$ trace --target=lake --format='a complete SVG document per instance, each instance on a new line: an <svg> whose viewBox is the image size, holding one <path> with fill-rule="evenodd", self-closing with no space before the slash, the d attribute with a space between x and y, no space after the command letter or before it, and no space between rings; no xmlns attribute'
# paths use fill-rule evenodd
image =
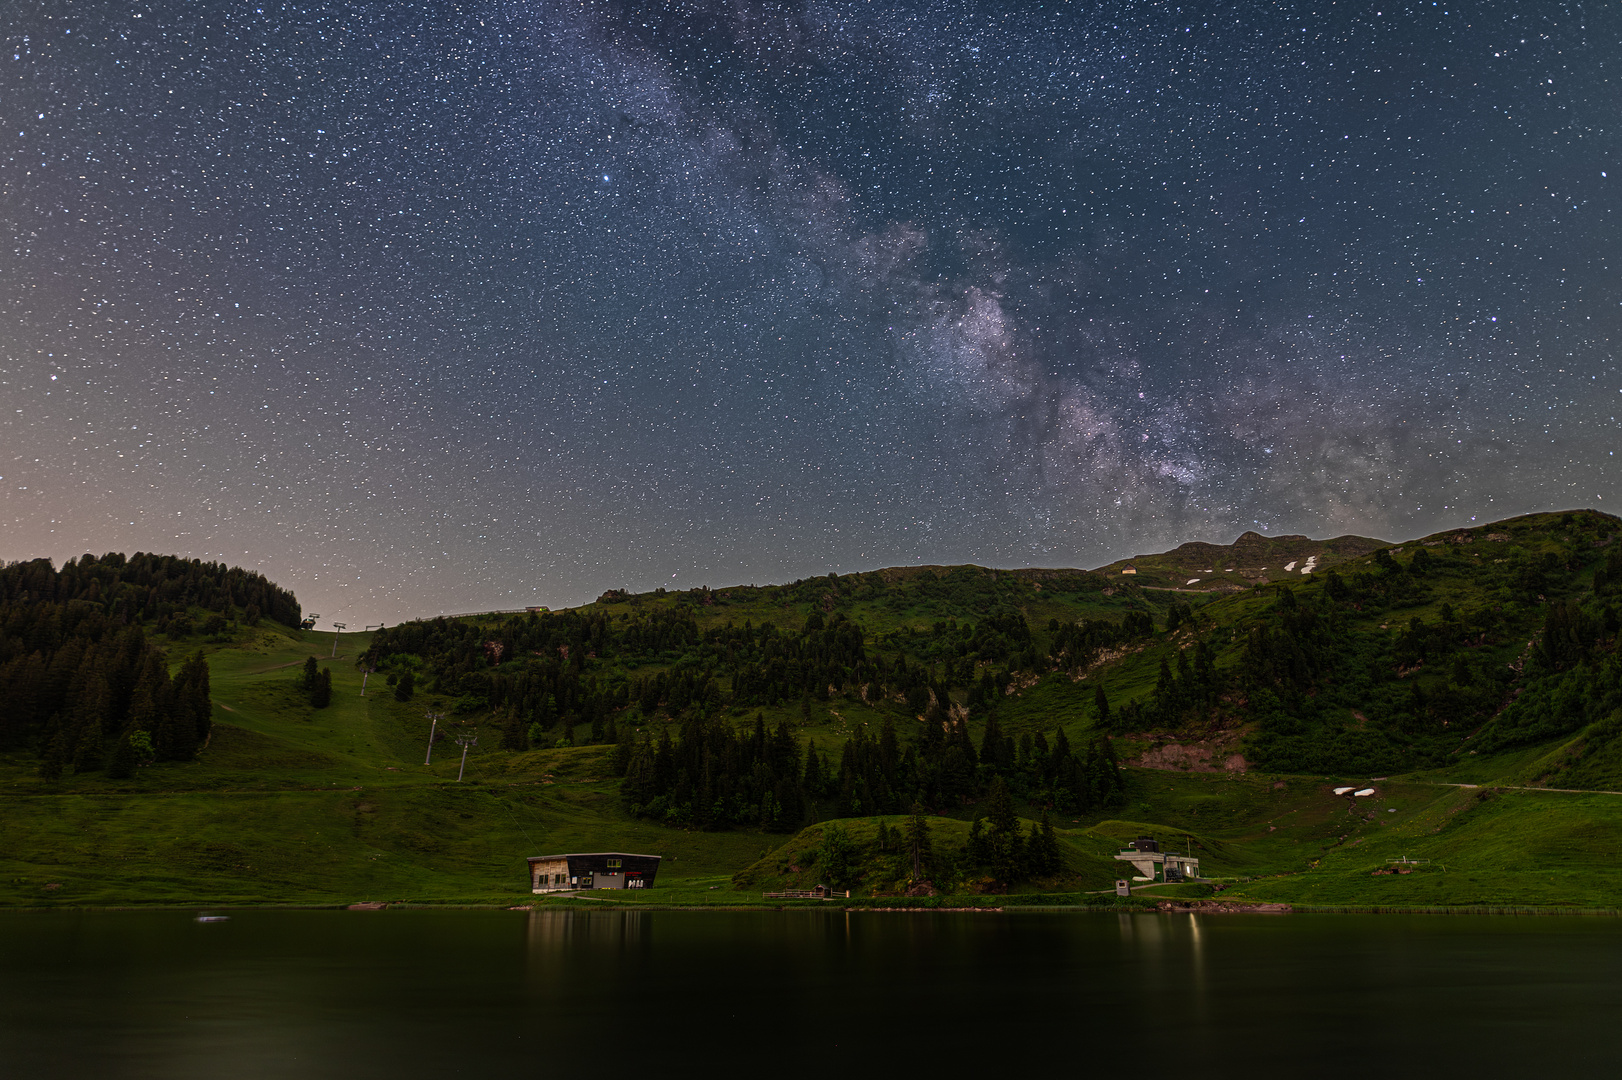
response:
<svg viewBox="0 0 1622 1080"><path fill-rule="evenodd" d="M1535 1076L1574 1066L1615 1069L1611 1029L1622 1007L1622 922L1608 918L1542 917L698 911L242 911L207 925L180 911L0 914L0 1077L310 1078L744 1074L752 1077L1053 1072L1068 1076L1185 1069L1218 1075L1384 1076L1441 1075Z"/></svg>

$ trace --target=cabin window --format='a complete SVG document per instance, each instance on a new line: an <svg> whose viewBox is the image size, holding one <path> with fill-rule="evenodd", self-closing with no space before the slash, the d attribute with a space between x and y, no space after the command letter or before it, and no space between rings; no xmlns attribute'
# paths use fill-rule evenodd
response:
<svg viewBox="0 0 1622 1080"><path fill-rule="evenodd" d="M606 861L607 868L611 870L620 869L622 866L622 860L619 858L608 858Z"/></svg>

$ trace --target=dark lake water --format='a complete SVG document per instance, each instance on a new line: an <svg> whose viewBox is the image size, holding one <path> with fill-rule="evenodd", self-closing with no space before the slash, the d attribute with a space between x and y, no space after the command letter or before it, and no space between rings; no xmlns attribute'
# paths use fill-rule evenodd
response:
<svg viewBox="0 0 1622 1080"><path fill-rule="evenodd" d="M1576 1066L1616 1075L1615 1025L1622 1021L1622 921L1598 918L1410 916L1246 916L784 912L432 912L237 911L224 923L198 924L185 912L0 914L0 1077L552 1077L610 1075L876 1076L1041 1073L1104 1075L1191 1068L1204 1074L1262 1076L1539 1076Z"/></svg>

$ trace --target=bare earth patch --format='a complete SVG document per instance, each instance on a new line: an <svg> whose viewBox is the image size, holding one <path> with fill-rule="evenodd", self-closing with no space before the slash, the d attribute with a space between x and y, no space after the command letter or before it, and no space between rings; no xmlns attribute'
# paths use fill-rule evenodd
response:
<svg viewBox="0 0 1622 1080"><path fill-rule="evenodd" d="M1248 771L1248 762L1234 748L1235 740L1215 740L1189 743L1172 742L1152 747L1127 764L1138 767L1168 771L1180 771L1209 773L1222 772L1242 773Z"/></svg>

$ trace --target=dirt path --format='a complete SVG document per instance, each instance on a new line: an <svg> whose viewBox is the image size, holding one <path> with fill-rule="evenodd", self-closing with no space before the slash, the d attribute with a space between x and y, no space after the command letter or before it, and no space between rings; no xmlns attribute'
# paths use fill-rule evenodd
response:
<svg viewBox="0 0 1622 1080"><path fill-rule="evenodd" d="M253 675L268 673L274 671L302 665L304 663L303 659L286 663L281 665L277 665L261 669L256 669L244 672L244 674Z"/></svg>
<svg viewBox="0 0 1622 1080"><path fill-rule="evenodd" d="M1492 788L1506 790L1571 793L1584 794L1599 794L1622 795L1622 791L1615 791L1600 789L1566 789L1530 786L1491 784L1482 785L1476 784L1416 781L1397 781L1403 783L1411 783L1429 786L1445 786L1466 789Z"/></svg>

